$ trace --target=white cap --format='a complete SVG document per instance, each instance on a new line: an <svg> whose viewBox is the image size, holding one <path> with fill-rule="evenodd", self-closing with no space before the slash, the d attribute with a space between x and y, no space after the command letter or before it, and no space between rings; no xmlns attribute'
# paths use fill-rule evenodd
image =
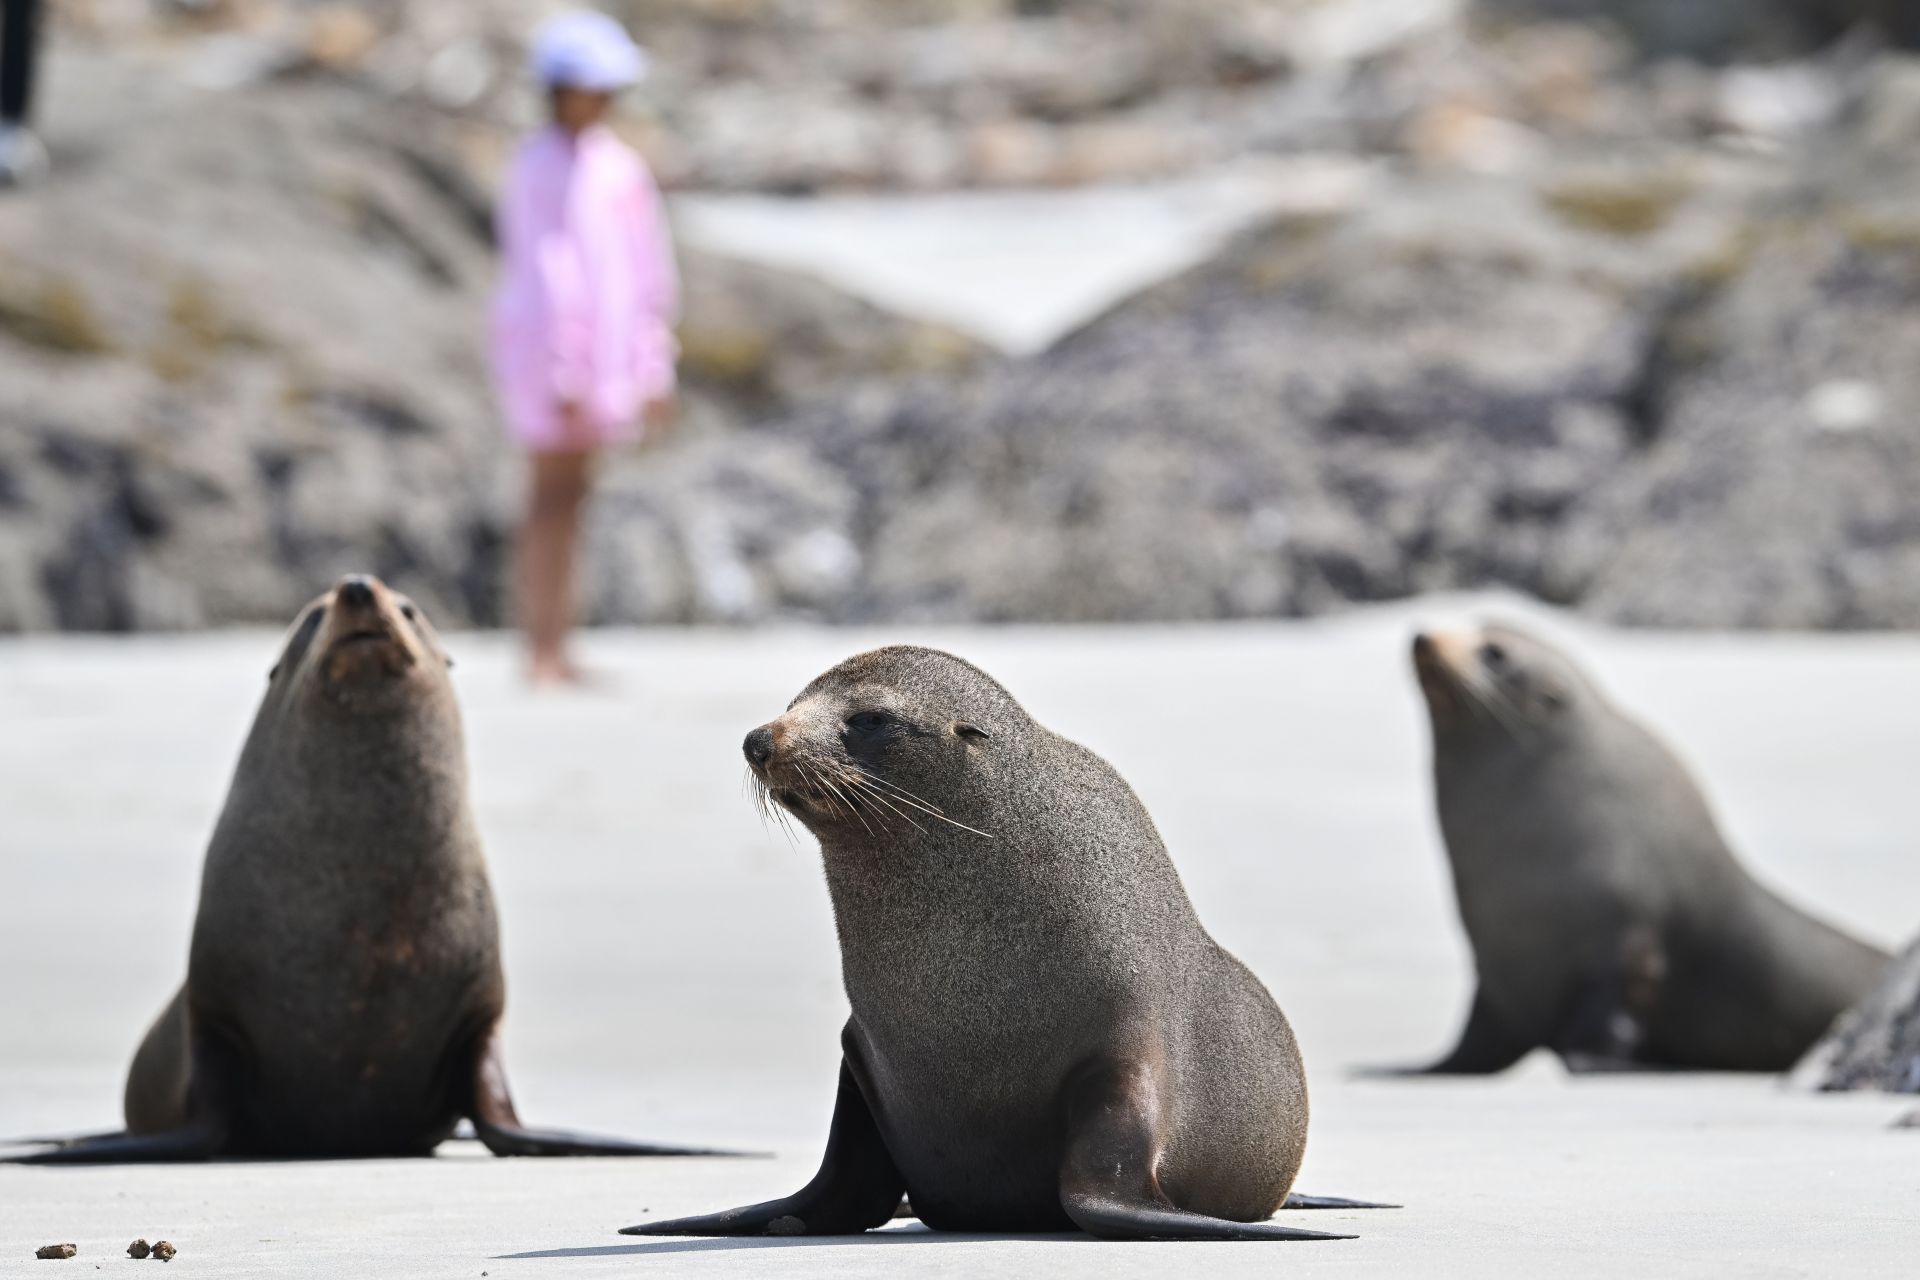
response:
<svg viewBox="0 0 1920 1280"><path fill-rule="evenodd" d="M583 10L561 14L543 25L536 36L531 54L532 73L544 87L569 87L594 92L613 92L630 86L646 76L647 57L616 20L600 12Z"/></svg>

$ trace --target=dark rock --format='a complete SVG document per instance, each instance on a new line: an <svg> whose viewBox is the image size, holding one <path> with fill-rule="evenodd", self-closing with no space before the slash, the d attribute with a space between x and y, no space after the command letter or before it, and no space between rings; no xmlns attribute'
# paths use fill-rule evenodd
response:
<svg viewBox="0 0 1920 1280"><path fill-rule="evenodd" d="M1778 56L1808 52L1856 26L1870 27L1887 39L1909 43L1920 41L1920 20L1906 0L1479 0L1483 8L1496 14L1614 22L1651 55L1723 59L1736 56Z"/></svg>
<svg viewBox="0 0 1920 1280"><path fill-rule="evenodd" d="M1891 964L1878 987L1840 1020L1794 1071L1794 1082L1800 1087L1824 1091L1877 1090L1895 1093L1920 1093L1920 939Z"/></svg>
<svg viewBox="0 0 1920 1280"><path fill-rule="evenodd" d="M1920 519L1910 499L1920 481L1920 312L1920 223L1902 239L1903 213L1884 226L1857 208L1809 221L1805 209L1758 241L1745 268L1692 323L1693 368L1670 386L1658 435L1643 464L1610 477L1583 518L1593 521L1611 550L1582 601L1603 616L1627 623L1724 627L1843 628L1920 626Z"/></svg>

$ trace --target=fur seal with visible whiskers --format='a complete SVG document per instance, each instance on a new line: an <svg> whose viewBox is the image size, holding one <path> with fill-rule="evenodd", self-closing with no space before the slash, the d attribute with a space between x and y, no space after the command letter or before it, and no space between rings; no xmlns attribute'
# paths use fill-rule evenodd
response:
<svg viewBox="0 0 1920 1280"><path fill-rule="evenodd" d="M1287 1022L1259 981L1204 931L1146 810L1119 775L1100 757L1038 725L996 681L963 660L931 649L895 646L853 657L813 681L781 716L747 736L744 753L768 797L817 836L832 899L850 1005L832 1127L818 1175L799 1193L760 1205L625 1229L647 1235L829 1235L864 1231L889 1221L906 1191L921 1221L938 1230L1006 1232L1080 1229L1111 1238L1289 1240L1333 1238L1266 1220L1280 1207L1370 1207L1357 1202L1287 1197L1303 1156L1309 1112L1302 1060Z"/></svg>
<svg viewBox="0 0 1920 1280"><path fill-rule="evenodd" d="M1566 656L1532 635L1505 625L1472 630L1425 632L1413 641L1413 660L1430 714L1438 811L1461 914L1475 957L1479 985L1460 1041L1429 1073L1481 1073L1502 1070L1536 1047L1550 1047L1575 1069L1642 1068L1784 1071L1874 984L1890 957L1797 909L1754 880L1733 857L1692 775L1655 735L1616 708Z"/></svg>

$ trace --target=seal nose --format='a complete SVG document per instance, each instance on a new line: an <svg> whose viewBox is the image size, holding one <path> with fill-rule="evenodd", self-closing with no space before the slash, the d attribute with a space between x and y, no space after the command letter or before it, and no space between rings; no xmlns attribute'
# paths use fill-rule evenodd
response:
<svg viewBox="0 0 1920 1280"><path fill-rule="evenodd" d="M372 579L365 575L354 575L342 578L335 588L335 598L339 603L351 607L364 607L373 603L375 597Z"/></svg>
<svg viewBox="0 0 1920 1280"><path fill-rule="evenodd" d="M1415 634L1412 644L1412 656L1415 662L1423 664L1432 663L1438 659L1438 647L1429 633L1422 631Z"/></svg>
<svg viewBox="0 0 1920 1280"><path fill-rule="evenodd" d="M743 746L744 753L750 763L757 766L764 765L771 757L775 748L773 736L769 728L763 726L752 731L746 736Z"/></svg>

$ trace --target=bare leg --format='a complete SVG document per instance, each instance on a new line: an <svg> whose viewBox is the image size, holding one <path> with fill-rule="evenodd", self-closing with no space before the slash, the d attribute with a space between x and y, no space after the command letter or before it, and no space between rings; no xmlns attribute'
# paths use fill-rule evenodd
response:
<svg viewBox="0 0 1920 1280"><path fill-rule="evenodd" d="M529 651L529 676L534 683L573 682L581 678L568 653L568 636L571 629L581 516L589 484L594 454L589 449L533 453L528 511L522 530L518 561L519 603Z"/></svg>

